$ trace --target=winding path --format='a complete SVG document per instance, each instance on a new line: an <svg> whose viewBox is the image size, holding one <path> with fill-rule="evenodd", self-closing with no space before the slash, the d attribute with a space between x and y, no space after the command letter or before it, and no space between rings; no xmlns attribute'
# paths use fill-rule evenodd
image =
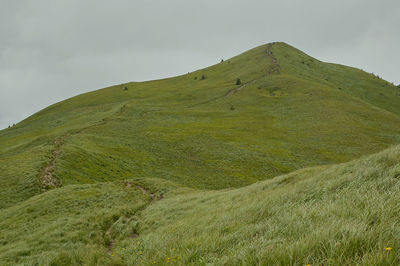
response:
<svg viewBox="0 0 400 266"><path fill-rule="evenodd" d="M146 206L147 208L150 204L154 203L155 200L161 200L163 197L162 193L157 199L155 193L149 191L149 190L142 186L138 184L134 184L130 182L126 182L125 185L128 187L132 187L132 185L133 185L145 195L149 195L151 196L151 200L147 206ZM105 234L108 235L108 236L110 240L108 245L107 248L109 254L112 254L113 248L115 244L115 240L112 238L111 233L111 229L113 224L112 223L106 231ZM135 233L132 233L131 238L135 238L139 237L139 234L137 232L133 232ZM125 217L126 220L129 220L127 219L129 218ZM138 215L138 213L135 214Z"/></svg>
<svg viewBox="0 0 400 266"><path fill-rule="evenodd" d="M56 162L60 154L62 145L67 137L68 136L63 136L58 138L57 138L54 143L55 149L52 153L51 159L49 163L41 169L39 176L39 181L41 189L44 192L50 189L54 188L61 187L62 184L61 181L54 176Z"/></svg>
<svg viewBox="0 0 400 266"><path fill-rule="evenodd" d="M266 49L267 56L271 58L272 62L272 64L268 70L267 72L267 76L273 74L280 74L281 67L280 66L276 58L273 54L272 49L272 47L274 43L271 43L267 45L267 51Z"/></svg>

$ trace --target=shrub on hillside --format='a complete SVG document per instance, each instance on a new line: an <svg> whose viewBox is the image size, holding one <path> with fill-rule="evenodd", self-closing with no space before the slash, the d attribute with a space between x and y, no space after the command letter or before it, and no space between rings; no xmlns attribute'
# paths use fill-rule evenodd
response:
<svg viewBox="0 0 400 266"><path fill-rule="evenodd" d="M240 78L237 78L236 83L236 85L240 85L241 83L241 82Z"/></svg>
<svg viewBox="0 0 400 266"><path fill-rule="evenodd" d="M204 74L203 73L200 79L201 80L207 79L206 78Z"/></svg>

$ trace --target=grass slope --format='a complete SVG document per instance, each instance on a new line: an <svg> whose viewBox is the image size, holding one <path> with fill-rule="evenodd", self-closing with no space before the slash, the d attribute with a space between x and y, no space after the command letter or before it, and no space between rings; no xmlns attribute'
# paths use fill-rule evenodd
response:
<svg viewBox="0 0 400 266"><path fill-rule="evenodd" d="M0 242L0 260L2 264L61 265L81 264L94 265L102 264L113 265L168 265L172 263L188 265L322 265L399 265L400 229L398 224L400 193L400 145L379 153L343 164L308 168L241 188L216 191L204 191L181 188L175 184L153 179L144 179L85 185L70 185L44 193L7 209L0 214L1 227ZM163 198L156 197L154 201L134 185L148 186L159 195L164 194Z"/></svg>
<svg viewBox="0 0 400 266"><path fill-rule="evenodd" d="M71 185L49 191L31 198L2 211L0 225L1 230L0 245L0 261L2 265L7 264L13 265L18 264L49 265L68 265L73 262L89 264L94 261L102 264L106 264L111 260L105 256L112 247L115 241L110 227L118 225L124 229L119 233L126 238L131 238L136 231L137 221L135 216L152 202L150 193L144 193L136 186L137 180L132 181L78 185Z"/></svg>
<svg viewBox="0 0 400 266"><path fill-rule="evenodd" d="M388 154L397 154L398 148L358 161L336 166L324 166L299 171L284 177L272 178L305 167L346 162L361 156L374 153L400 141L400 89L368 73L349 67L321 62L284 43L274 43L260 46L216 65L177 77L145 82L123 84L80 95L53 105L37 113L11 128L0 131L0 264L112 264L153 263L167 263L166 259L194 263L257 264L261 262L299 264L308 262L329 263L328 259L346 264L377 261L397 261L388 253L381 253L382 246L397 243L395 225L383 233L376 227L359 237L362 219L388 198L373 191L380 186L380 179L395 180L383 165L389 160ZM375 225L390 225L394 219L381 209ZM337 191L331 187L347 178L357 180L357 185L369 193L362 193L350 181ZM370 199L377 200L377 205L369 205L356 211L355 203ZM367 182L358 178L368 169L377 178ZM332 212L337 207L338 223L328 227ZM307 193L323 196L308 200ZM342 202L336 198L337 193L344 193ZM342 245L335 249L330 239ZM162 201L157 200L160 194L166 194ZM353 168L349 174L341 169ZM344 247L355 247L346 253ZM314 215L306 221L306 213ZM242 84L235 84L239 77Z"/></svg>
<svg viewBox="0 0 400 266"><path fill-rule="evenodd" d="M192 193L171 197L151 206L144 211L144 225L141 240L146 248L142 259L147 262L155 261L159 264L167 264L169 258L175 258L179 256L183 263L196 265L209 263L219 265L303 265L307 264L318 265L399 265L400 227L397 222L400 212L400 145L380 153L344 164L305 169L246 187L232 190ZM121 252L123 248L133 250L134 243L126 241L116 246L116 252L124 262L131 262L130 258ZM386 252L387 246L393 249Z"/></svg>

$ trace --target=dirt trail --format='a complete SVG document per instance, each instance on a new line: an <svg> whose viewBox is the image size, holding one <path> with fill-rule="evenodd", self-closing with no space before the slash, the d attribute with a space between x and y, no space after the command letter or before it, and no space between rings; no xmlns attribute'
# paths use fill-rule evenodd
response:
<svg viewBox="0 0 400 266"><path fill-rule="evenodd" d="M267 76L273 74L280 74L280 71L281 69L276 58L273 54L272 49L273 43L269 43L271 44L268 44L266 52L268 56L269 57L270 57L272 61L272 65L270 67L267 72Z"/></svg>
<svg viewBox="0 0 400 266"><path fill-rule="evenodd" d="M205 101L190 105L185 107L185 108L189 108L205 104L215 101L222 98L227 97L234 94L239 91L246 86L256 81L257 80L252 80L252 81L244 83L243 85L237 88L231 89L228 91L223 95L218 96Z"/></svg>
<svg viewBox="0 0 400 266"><path fill-rule="evenodd" d="M136 188L138 188L142 193L146 195L150 195L152 200L151 200L150 204L154 202L156 200L156 196L155 193L150 192L149 190L142 186L137 184L134 184ZM132 187L132 183L130 182L126 182L126 186L128 187ZM161 200L162 198L162 193L158 198L157 200Z"/></svg>
<svg viewBox="0 0 400 266"><path fill-rule="evenodd" d="M149 190L142 186L137 184L134 184L130 182L126 182L125 185L128 187L132 187L133 184L137 189L138 189L145 195L149 195L151 196L151 200L149 204L146 206L148 206L154 202L156 200L161 200L163 197L162 193L158 198L156 198L156 194L149 191ZM107 229L105 233L109 238L110 240L108 245L107 248L109 254L112 254L115 243L115 240L112 238L111 233L112 223L108 229ZM132 237L133 239L139 237L139 235L137 232L133 232L131 235L131 239ZM128 218L129 217L125 217L126 222Z"/></svg>
<svg viewBox="0 0 400 266"><path fill-rule="evenodd" d="M106 235L108 235L110 239L110 241L107 248L109 254L112 254L112 251L115 244L115 240L111 237L111 227L109 227L106 232Z"/></svg>
<svg viewBox="0 0 400 266"><path fill-rule="evenodd" d="M54 143L55 149L52 154L51 160L50 161L40 172L39 178L40 186L43 192L53 188L61 187L62 185L61 181L54 176L56 162L60 155L62 146L67 137L68 136L63 136L61 137L56 139Z"/></svg>
<svg viewBox="0 0 400 266"><path fill-rule="evenodd" d="M253 80L249 82L245 83L241 86L240 87L229 90L224 96L227 97L232 95L239 91L246 86L255 82L258 79L254 79L256 80Z"/></svg>
<svg viewBox="0 0 400 266"><path fill-rule="evenodd" d="M137 188L142 191L142 193L146 195L149 194L150 194L150 195L152 199L151 204L155 199L155 194L153 193L148 192L145 188L139 185L136 185Z"/></svg>

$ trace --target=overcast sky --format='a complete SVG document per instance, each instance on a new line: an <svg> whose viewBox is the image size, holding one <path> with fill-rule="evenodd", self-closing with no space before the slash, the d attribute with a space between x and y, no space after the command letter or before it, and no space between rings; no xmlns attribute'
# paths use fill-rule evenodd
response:
<svg viewBox="0 0 400 266"><path fill-rule="evenodd" d="M0 0L0 128L16 123L49 105L78 94L111 85L131 81L142 81L177 75L205 67L259 45L274 41L284 41L321 60L354 66L378 74L390 82L400 83L400 0L283 0L278 1L254 0L231 1L213 0L125 0L102 1L98 0Z"/></svg>

